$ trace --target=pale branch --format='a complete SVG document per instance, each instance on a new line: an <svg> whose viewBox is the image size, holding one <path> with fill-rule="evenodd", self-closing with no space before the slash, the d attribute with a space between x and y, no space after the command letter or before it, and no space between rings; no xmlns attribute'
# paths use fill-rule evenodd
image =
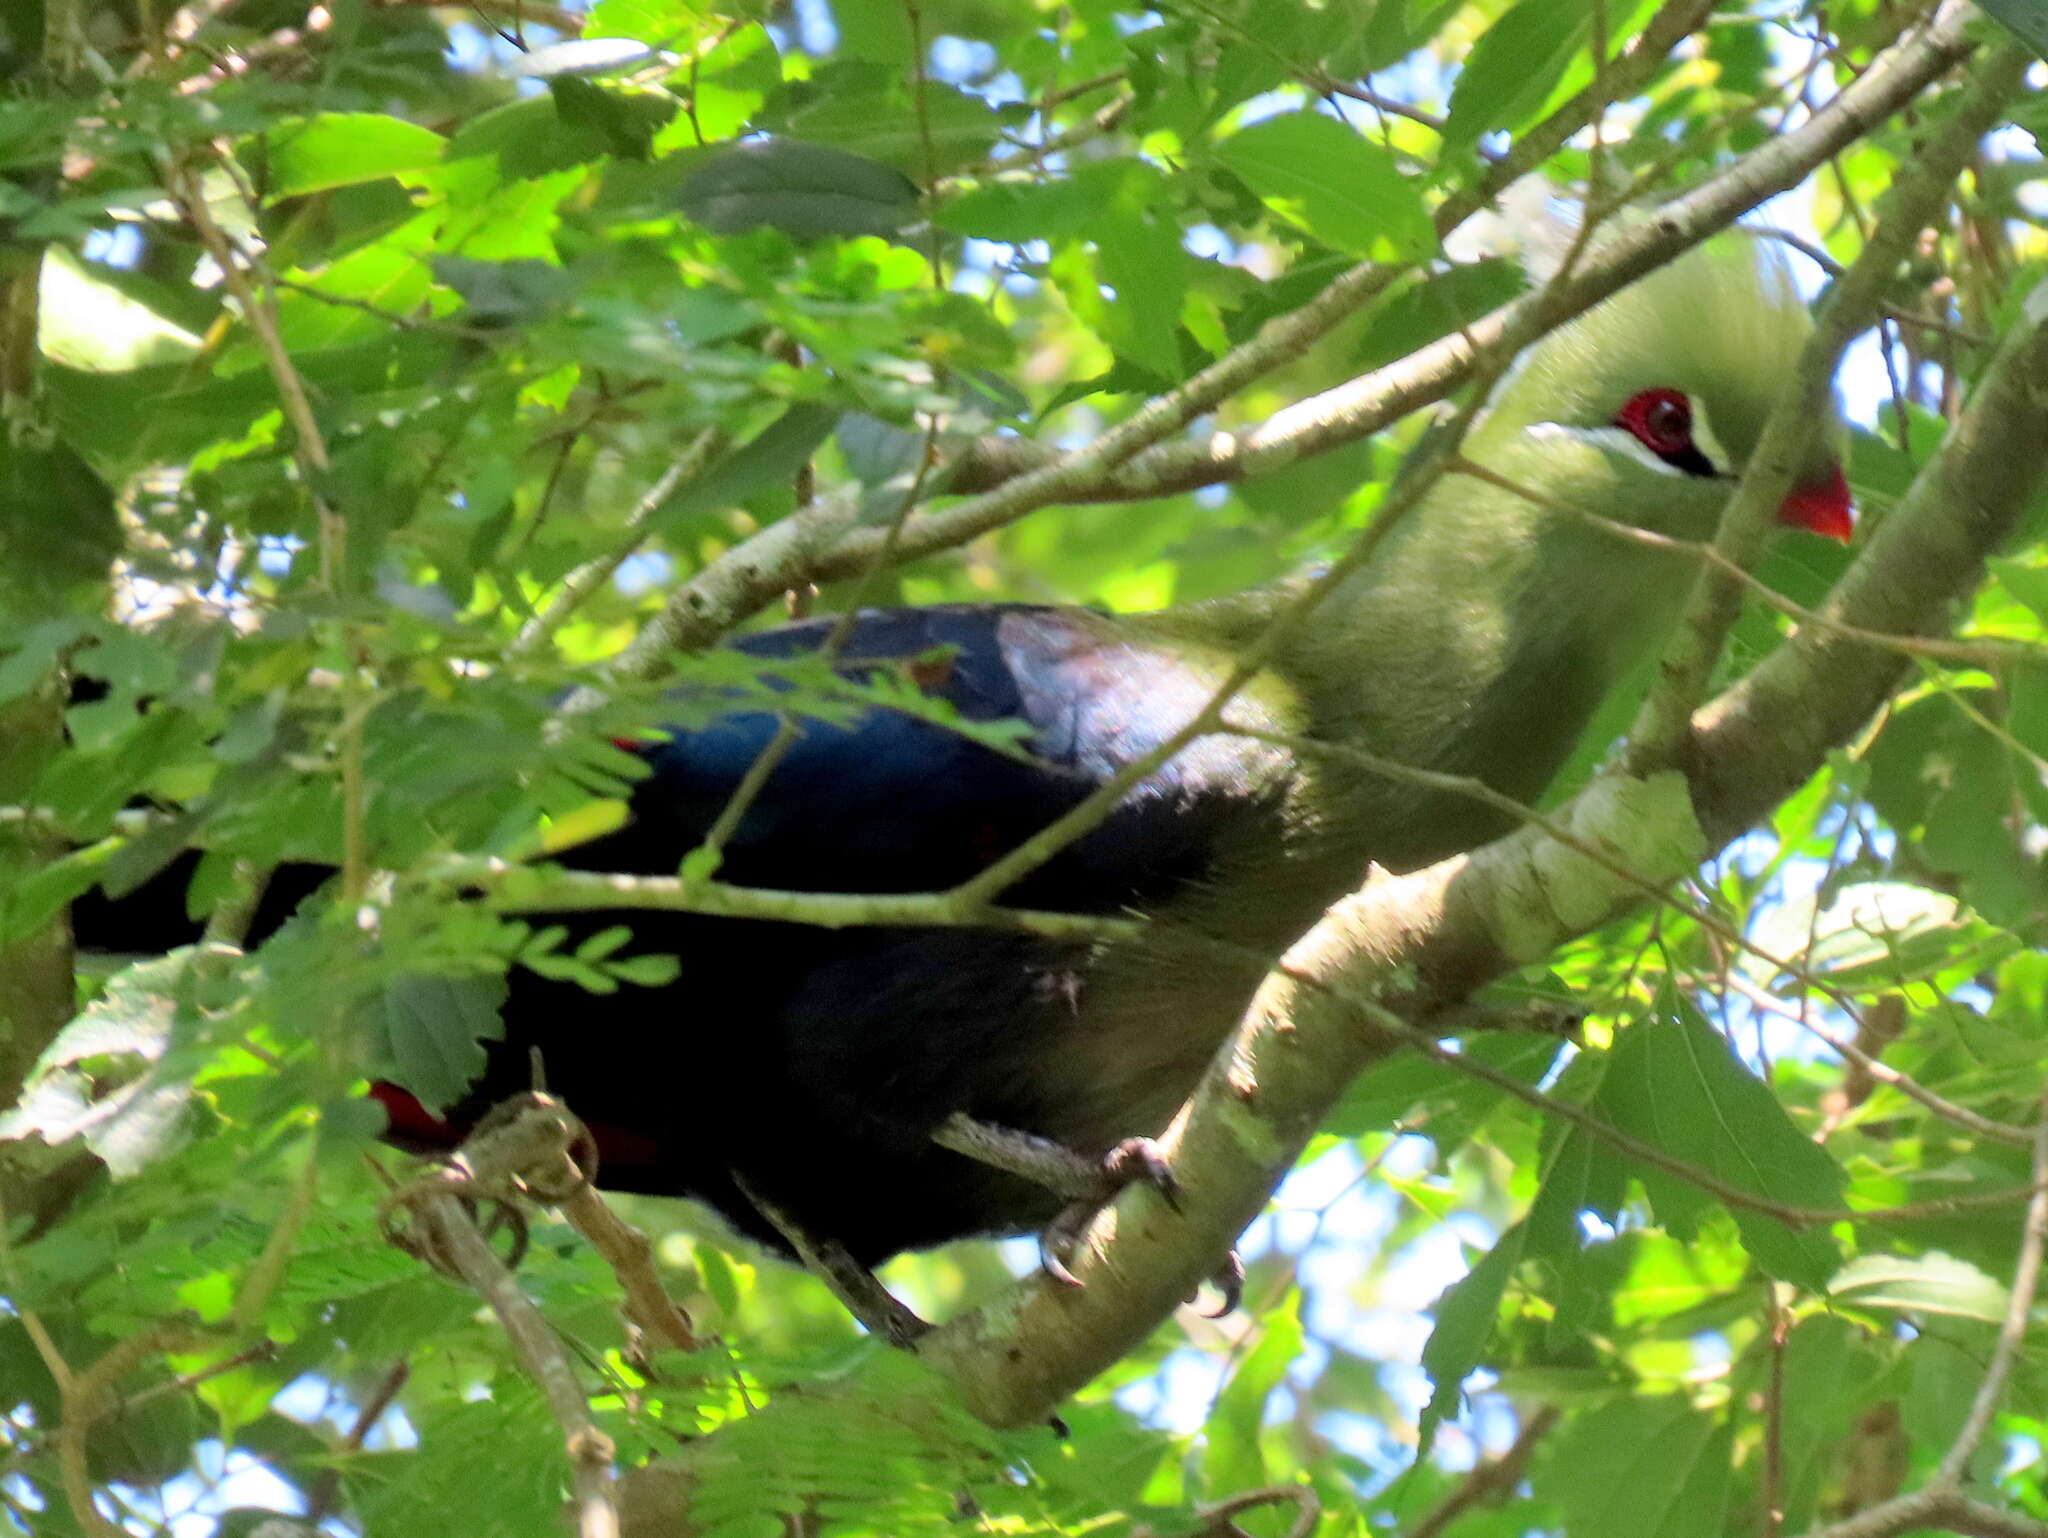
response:
<svg viewBox="0 0 2048 1538"><path fill-rule="evenodd" d="M584 1184L579 1167L565 1164L564 1154L588 1134L554 1102L538 1095L511 1102L489 1116L468 1136L454 1161L406 1183L388 1195L378 1218L388 1240L474 1290L489 1305L560 1430L570 1467L577 1538L618 1538L620 1526L613 1470L615 1446L592 1418L587 1395L560 1338L520 1287L508 1264L499 1259L464 1203L481 1199L495 1204L517 1224L515 1255L524 1248L524 1223L517 1198L559 1199Z"/></svg>
<svg viewBox="0 0 2048 1538"><path fill-rule="evenodd" d="M1890 191L1885 211L1851 269L1833 284L1791 376L1779 393L1737 491L1724 510L1712 547L1733 567L1749 566L1772 528L1776 510L1792 489L1811 446L1814 423L1827 417L1841 355L1851 341L1871 326L1902 262L1947 203L1955 177L1976 156L1982 136L2004 118L2006 102L2022 83L2032 56L2015 44L2005 44L1982 60L1959 91L1957 108L1934 137L1906 162ZM1630 732L1627 765L1640 774L1678 762L1689 739L1692 712L1706 693L1727 632L1739 614L1740 585L1719 569L1703 570Z"/></svg>
<svg viewBox="0 0 2048 1538"><path fill-rule="evenodd" d="M1945 633L1953 605L1982 580L1985 559L2008 537L2048 462L2048 289L2036 290L1944 444L1817 611L1823 623L1807 626L1696 715L1697 755L1689 772L1694 804L1710 843L1732 839L1803 783L1829 748L1854 734L1888 694L1904 667L1903 658L1859 644L1827 621L1840 621L1852 630L1898 635Z"/></svg>
<svg viewBox="0 0 2048 1538"><path fill-rule="evenodd" d="M1712 913L1673 896L1666 885L1633 870L1597 842L1583 838L1558 819L1498 791L1475 778L1407 765L1351 746L1251 728L1225 720L1222 730L1282 747L1296 754L1335 760L1372 775L1474 800L1538 831L1635 888L1640 898L1666 907L1676 915L1698 925L1728 949L1752 956L1821 993L1846 1013L1855 1014L1851 1001L1841 990L1792 959L1771 953ZM1763 1007L1776 1006L1863 1071L1901 1091L1933 1113L1982 1136L2020 1146L2032 1146L2032 1131L1987 1117L1952 1102L1864 1052L1861 1048L1732 974L1729 981Z"/></svg>
<svg viewBox="0 0 2048 1538"><path fill-rule="evenodd" d="M422 882L477 890L484 905L500 913L548 913L621 910L660 910L798 923L820 928L966 926L1006 930L1077 941L1131 939L1144 931L1142 920L1004 907L940 893L902 895L818 893L732 885L719 881L532 868L484 857L450 857L433 862L418 875Z"/></svg>
<svg viewBox="0 0 2048 1538"><path fill-rule="evenodd" d="M571 1471L578 1538L617 1538L619 1527L612 1472L614 1450L610 1439L591 1419L587 1398L560 1340L490 1247L452 1190L450 1194L422 1197L418 1209L447 1265L491 1306L526 1371L535 1382L562 1433Z"/></svg>
<svg viewBox="0 0 2048 1538"><path fill-rule="evenodd" d="M1340 903L1288 953L1162 1143L1187 1193L1179 1214L1154 1201L1128 1200L1104 1215L1071 1260L1082 1290L1026 1282L998 1304L941 1327L921 1349L955 1381L976 1413L997 1424L1032 1420L1130 1349L1196 1285L1259 1210L1347 1082L1401 1045L1363 1020L1347 994L1419 1024L1493 977L1607 921L1640 901L1638 890L1528 827L1481 850L1405 876L1383 876ZM1577 835L1600 842L1643 876L1675 879L1782 800L1889 695L1899 660L1850 645L1824 627L1811 627L1697 715L1698 753L1691 778L1600 779L1560 814ZM1939 628L1947 607L1980 580L1984 558L2011 532L2048 469L2048 302L2035 301L2000 351L1949 438L1842 581L1825 611L1859 629L1912 634Z"/></svg>
<svg viewBox="0 0 2048 1538"><path fill-rule="evenodd" d="M1620 57L1605 61L1596 78L1544 119L1522 132L1499 159L1489 164L1474 184L1451 193L1435 214L1440 236L1486 206L1516 179L1535 170L1590 124L1609 103L1630 98L1648 85L1671 51L1705 23L1712 8L1711 0L1666 0Z"/></svg>
<svg viewBox="0 0 2048 1538"><path fill-rule="evenodd" d="M1082 448L1018 470L1019 451L977 450L981 462L1014 474L946 509L913 514L902 528L895 553L903 561L950 549L1053 503L1160 496L1269 471L1370 435L1465 383L1487 351L1509 332L1538 337L1726 226L1758 202L1797 185L1811 171L1896 111L1973 47L1963 33L1970 9L1956 0L1929 27L1896 45L1797 128L1769 142L1693 191L1609 236L1589 251L1569 281L1524 297L1394 364L1296 403L1254 428L1168 444L1167 437L1308 345L1384 288L1399 270L1370 263L1351 269L1303 307L1268 322L1255 337ZM783 520L706 565L613 663L614 677L657 677L672 650L700 647L789 589L865 571L886 535L858 525L852 495L841 495ZM1609 86L1627 81L1618 62Z"/></svg>

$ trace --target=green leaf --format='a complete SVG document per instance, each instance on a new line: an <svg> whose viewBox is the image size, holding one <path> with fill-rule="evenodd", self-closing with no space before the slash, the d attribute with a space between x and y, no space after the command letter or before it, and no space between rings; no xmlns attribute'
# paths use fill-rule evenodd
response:
<svg viewBox="0 0 2048 1538"><path fill-rule="evenodd" d="M613 148L605 126L593 121L565 121L554 94L515 101L477 115L462 126L447 143L445 158L450 163L494 158L500 175L507 180L534 180L602 158Z"/></svg>
<svg viewBox="0 0 2048 1538"><path fill-rule="evenodd" d="M677 192L686 216L715 233L732 234L768 225L800 240L839 235L892 235L909 221L920 200L916 185L900 172L878 162L832 147L779 139L764 143L735 145L709 157L691 171Z"/></svg>
<svg viewBox="0 0 2048 1538"><path fill-rule="evenodd" d="M1444 130L1446 152L1469 149L1485 132L1516 127L1540 107L1591 30L1592 9L1580 0L1521 0L1484 33L1471 50L1454 86Z"/></svg>
<svg viewBox="0 0 2048 1538"><path fill-rule="evenodd" d="M1534 1477L1538 1493L1556 1504L1565 1516L1559 1527L1573 1538L1724 1538L1729 1491L1730 1431L1677 1395L1623 1400L1572 1421L1556 1438Z"/></svg>
<svg viewBox="0 0 2048 1538"><path fill-rule="evenodd" d="M1215 144L1212 153L1282 216L1330 246L1360 256L1399 261L1421 260L1436 249L1434 232L1416 186L1401 173L1385 150L1328 116L1304 111L1264 119Z"/></svg>
<svg viewBox="0 0 2048 1538"><path fill-rule="evenodd" d="M441 134L407 120L382 114L337 112L289 120L243 143L236 155L257 177L266 205L315 192L440 166L447 142Z"/></svg>
<svg viewBox="0 0 2048 1538"><path fill-rule="evenodd" d="M1207 1421L1204 1472L1210 1489L1234 1490L1270 1483L1260 1443L1268 1401L1300 1359L1304 1342L1298 1290L1278 1307L1259 1316L1260 1337L1255 1347L1244 1357L1219 1396L1214 1414Z"/></svg>
<svg viewBox="0 0 2048 1538"><path fill-rule="evenodd" d="M846 57L872 61L896 70L909 70L917 42L910 23L911 12L897 0L833 0L832 15L838 29L840 50Z"/></svg>
<svg viewBox="0 0 2048 1538"><path fill-rule="evenodd" d="M2038 619L2048 623L2048 567L2031 561L2009 558L1992 559L1987 564L2000 585L2014 598L2031 610ZM2043 0L2044 6L2048 6L2048 0Z"/></svg>
<svg viewBox="0 0 2048 1538"><path fill-rule="evenodd" d="M1838 1271L1827 1288L1830 1298L1841 1303L1927 1314L1941 1314L1999 1324L2006 1315L2010 1296L2004 1284L1970 1264L1937 1251L1922 1256L1862 1255Z"/></svg>
<svg viewBox="0 0 2048 1538"><path fill-rule="evenodd" d="M1360 373L1377 369L1473 322L1527 290L1527 276L1519 264L1504 260L1488 260L1457 266L1405 286L1373 308L1367 316L1365 339L1353 364Z"/></svg>
<svg viewBox="0 0 2048 1538"><path fill-rule="evenodd" d="M653 137L679 112L680 102L666 92L633 90L603 85L572 74L550 78L548 86L563 125L571 129L593 133L601 138L609 154L624 160L645 161L651 157Z"/></svg>
<svg viewBox="0 0 2048 1538"><path fill-rule="evenodd" d="M1525 1251L1526 1229L1519 1223L1504 1233L1483 1259L1439 1298L1434 1310L1435 1323L1420 1360L1434 1387L1420 1418L1418 1456L1429 1451L1437 1429L1458 1411L1463 1381L1478 1367L1496 1326L1501 1301Z"/></svg>
<svg viewBox="0 0 2048 1538"><path fill-rule="evenodd" d="M2041 59L2048 60L2048 0L1977 0L1981 8L2007 28Z"/></svg>
<svg viewBox="0 0 2048 1538"><path fill-rule="evenodd" d="M1115 301L1105 304L1097 326L1117 352L1167 382L1177 379L1182 371L1178 321L1185 287L1186 259L1180 244L1180 231L1162 213L1147 207L1103 218L1096 226L1097 268L1101 281L1115 290Z"/></svg>
<svg viewBox="0 0 2048 1538"><path fill-rule="evenodd" d="M504 977L420 977L402 977L389 983L358 1020L371 1031L375 1060L389 1065L388 1078L414 1095L431 1112L456 1103L483 1072L487 1061L482 1042L499 1039L503 1032L500 1010L508 992Z"/></svg>
<svg viewBox="0 0 2048 1538"><path fill-rule="evenodd" d="M1032 183L989 182L947 199L934 214L935 222L956 232L978 238L1014 243L1082 234L1116 197L1123 178L1104 174L1106 167L1092 166L1071 177Z"/></svg>
<svg viewBox="0 0 2048 1538"><path fill-rule="evenodd" d="M1359 1136L1389 1128L1419 1111L1434 1139L1446 1117L1468 1117L1495 1104L1500 1093L1489 1084L1418 1054L1404 1053L1382 1058L1354 1081L1324 1124L1324 1130L1346 1136ZM1563 1043L1530 1032L1493 1032L1474 1035L1463 1043L1464 1054L1525 1084L1539 1083L1556 1059Z"/></svg>
<svg viewBox="0 0 2048 1538"><path fill-rule="evenodd" d="M829 71L810 84L810 95L778 120L771 117L761 125L782 136L819 145L831 146L892 166L923 185L985 159L996 144L1003 122L1019 117L1019 107L994 108L982 97L927 80L913 101L893 75L863 66Z"/></svg>
<svg viewBox="0 0 2048 1538"><path fill-rule="evenodd" d="M1661 1006L1669 1018L1644 1020L1621 1034L1592 1107L1618 1127L1744 1192L1788 1206L1827 1208L1839 1205L1845 1177L1832 1158L1794 1123L1776 1097L1737 1060L1727 1044L1687 1002L1668 993ZM1823 1229L1789 1227L1778 1219L1740 1205L1729 1209L1748 1252L1767 1273L1820 1291L1839 1264L1838 1250ZM1661 1219L1678 1237L1684 1238L1710 1197L1673 1175L1641 1165L1636 1169Z"/></svg>
<svg viewBox="0 0 2048 1538"><path fill-rule="evenodd" d="M666 523L699 511L734 506L770 484L787 483L812 456L830 433L842 414L837 406L818 403L793 404L753 438L710 467L705 474L681 488L660 511L659 518Z"/></svg>
<svg viewBox="0 0 2048 1538"><path fill-rule="evenodd" d="M455 290L464 302L466 320L475 325L524 325L561 310L572 300L577 285L573 276L555 264L533 259L510 261L478 261L439 252L432 257L433 278Z"/></svg>
<svg viewBox="0 0 2048 1538"><path fill-rule="evenodd" d="M106 580L123 538L110 489L93 468L78 454L61 442L44 447L0 442L0 621L18 623L51 615Z"/></svg>

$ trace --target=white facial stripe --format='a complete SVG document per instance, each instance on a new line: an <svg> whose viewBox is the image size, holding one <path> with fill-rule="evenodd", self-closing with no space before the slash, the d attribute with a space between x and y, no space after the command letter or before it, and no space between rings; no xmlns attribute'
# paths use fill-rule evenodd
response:
<svg viewBox="0 0 2048 1538"><path fill-rule="evenodd" d="M1617 427L1584 428L1549 422L1532 423L1527 430L1532 438L1553 440L1562 439L1586 444L1627 458L1653 472L1674 477L1682 477L1687 473L1651 453L1631 431Z"/></svg>

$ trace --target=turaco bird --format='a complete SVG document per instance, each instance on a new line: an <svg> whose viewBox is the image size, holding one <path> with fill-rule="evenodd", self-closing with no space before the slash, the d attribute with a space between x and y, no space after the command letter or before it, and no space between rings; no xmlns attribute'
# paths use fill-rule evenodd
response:
<svg viewBox="0 0 2048 1538"><path fill-rule="evenodd" d="M444 1145L496 1099L526 1087L536 1047L550 1088L594 1128L602 1150L601 1185L699 1198L771 1248L806 1240L847 1278L896 1253L969 1235L1042 1231L1137 1177L1171 1184L1146 1142L1174 1116L1275 955L1376 865L1410 870L1504 832L1509 820L1476 801L1374 774L1283 740L1346 745L1410 765L1472 777L1523 802L1541 795L1614 685L1661 642L1697 570L1686 554L1627 540L1557 505L1687 540L1708 539L1810 326L1788 276L1757 240L1728 234L1638 282L1532 348L1500 386L1463 446L1466 457L1542 494L1548 506L1465 474L1446 475L1252 679L1228 714L1263 735L1205 735L1140 783L1106 820L1003 894L1013 906L1161 919L1130 941L1070 942L993 929L823 929L684 914L629 913L637 950L678 955L678 981L602 997L519 972L486 1076L439 1117L396 1088L379 1086L399 1142ZM863 612L843 640L842 667L899 667L970 720L1027 722L1027 761L899 712L873 710L846 726L809 722L728 843L723 880L804 891L925 892L966 880L1188 721L1308 577L1139 616L1007 603ZM567 855L575 868L668 875L702 838L776 728L773 714L751 710L643 743L629 826ZM1820 431L1782 521L1846 540L1851 516L1832 425ZM733 642L769 658L818 649L836 622L821 618ZM901 1334L875 1287L865 1317Z"/></svg>

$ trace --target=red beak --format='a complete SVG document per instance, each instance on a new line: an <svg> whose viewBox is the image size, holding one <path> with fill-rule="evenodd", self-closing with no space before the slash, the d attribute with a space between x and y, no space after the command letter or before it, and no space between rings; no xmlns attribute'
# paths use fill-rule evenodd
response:
<svg viewBox="0 0 2048 1538"><path fill-rule="evenodd" d="M1841 468L1837 464L1821 479L1793 488L1781 505L1778 520L1844 544L1850 543L1854 527L1854 516L1850 492Z"/></svg>

